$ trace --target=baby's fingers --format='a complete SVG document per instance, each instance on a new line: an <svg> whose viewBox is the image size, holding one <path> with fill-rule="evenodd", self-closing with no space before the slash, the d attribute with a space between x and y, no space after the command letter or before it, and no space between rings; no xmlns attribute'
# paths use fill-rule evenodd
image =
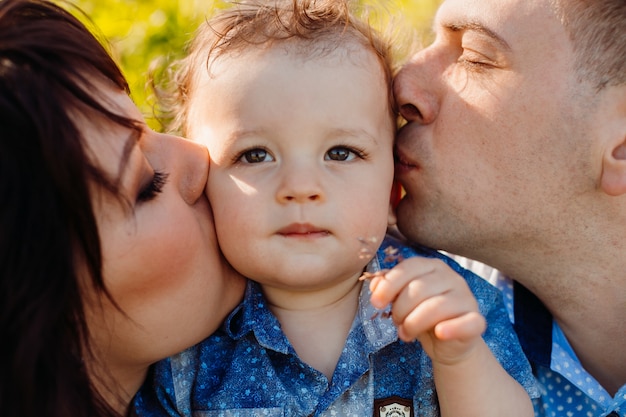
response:
<svg viewBox="0 0 626 417"><path fill-rule="evenodd" d="M381 309L395 300L398 295L410 282L428 274L432 274L436 269L436 263L441 261L432 259L422 258L410 258L398 264L392 269L382 276L376 277L370 282L370 289L372 293L371 302L374 307Z"/></svg>
<svg viewBox="0 0 626 417"><path fill-rule="evenodd" d="M454 338L458 333L454 324L455 320L477 310L476 304L473 298L460 291L451 290L431 295L418 303L412 303L409 298L404 297L406 293L402 294L394 304L392 309L394 322L402 329L401 335L403 340L421 339L426 333L433 332L438 339L437 331L438 325L450 321L450 327L443 325L441 335ZM471 333L471 328L466 330Z"/></svg>
<svg viewBox="0 0 626 417"><path fill-rule="evenodd" d="M477 337L482 335L486 329L486 320L479 312L469 312L460 316L443 321L437 324L434 329L435 338L444 341L455 340L459 340L463 341Z"/></svg>
<svg viewBox="0 0 626 417"><path fill-rule="evenodd" d="M464 357L474 348L480 339L486 327L485 319L477 312L468 312L468 313L441 321L435 325L433 329L422 334L417 337L411 331L410 327L403 324L398 327L398 335L400 339L408 342L417 339L421 342L423 348L434 362L452 364L456 363Z"/></svg>

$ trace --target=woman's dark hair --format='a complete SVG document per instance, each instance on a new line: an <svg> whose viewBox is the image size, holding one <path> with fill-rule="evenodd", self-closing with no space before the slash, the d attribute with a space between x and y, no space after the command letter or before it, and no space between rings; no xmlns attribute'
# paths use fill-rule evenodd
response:
<svg viewBox="0 0 626 417"><path fill-rule="evenodd" d="M98 230L91 203L89 183L97 183L114 192L115 184L107 179L87 156L83 138L71 115L81 113L95 114L132 128L134 122L109 112L95 96L98 90L90 80L99 79L128 92L128 86L119 69L103 46L79 20L65 10L47 1L33 0L0 0L0 307L0 333L2 337L0 359L0 413L1 417L94 416L112 416L116 415L95 389L81 358L90 356L89 337L80 289L89 284L108 296L101 273L102 261Z"/></svg>

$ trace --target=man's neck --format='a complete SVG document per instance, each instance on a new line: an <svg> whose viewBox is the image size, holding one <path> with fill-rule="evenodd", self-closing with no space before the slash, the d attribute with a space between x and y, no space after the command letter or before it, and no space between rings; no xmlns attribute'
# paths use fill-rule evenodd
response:
<svg viewBox="0 0 626 417"><path fill-rule="evenodd" d="M578 259L573 257L559 261L535 258L536 264L543 268L516 268L509 276L523 285L536 295L543 303L559 325L585 369L612 395L626 382L626 338L626 321L623 316L626 312L626 265L618 265L623 262L621 257L611 259L605 252L599 251ZM543 267L547 265L554 265L553 269Z"/></svg>
<svg viewBox="0 0 626 417"><path fill-rule="evenodd" d="M623 317L626 312L626 299L619 300L617 295L625 293L623 289L616 289L614 293L601 297L594 296L593 299L589 299L587 307L582 307L582 303L573 303L567 306L557 306L555 301L546 303L549 310L553 312L554 319L559 325L584 368L613 396L626 382L626 336L626 322ZM574 306L580 306L577 311Z"/></svg>

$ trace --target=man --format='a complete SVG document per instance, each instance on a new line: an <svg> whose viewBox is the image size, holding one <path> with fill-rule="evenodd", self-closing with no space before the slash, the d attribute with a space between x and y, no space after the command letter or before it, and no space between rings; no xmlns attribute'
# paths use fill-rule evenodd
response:
<svg viewBox="0 0 626 417"><path fill-rule="evenodd" d="M408 239L487 263L515 281L513 302L515 327L544 390L541 398L535 401L537 416L626 416L626 112L626 1L620 0L449 0L442 3L435 20L436 40L408 62L395 79L395 92L400 114L408 121L398 135L396 174L407 193L398 206L399 227Z"/></svg>

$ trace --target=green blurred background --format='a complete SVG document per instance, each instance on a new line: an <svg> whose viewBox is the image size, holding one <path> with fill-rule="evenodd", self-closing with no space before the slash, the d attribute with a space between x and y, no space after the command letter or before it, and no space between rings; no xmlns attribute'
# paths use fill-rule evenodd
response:
<svg viewBox="0 0 626 417"><path fill-rule="evenodd" d="M152 118L152 110L149 89L145 87L146 74L151 63L158 58L164 58L170 61L182 55L186 44L199 24L217 8L227 7L227 2L223 0L73 0L92 20L100 34L109 41L113 55L121 66L129 82L133 98L145 115L149 125L156 129L160 128ZM394 28L400 32L411 32L411 36L418 38L428 31L433 15L440 0L359 0L364 6L371 6L373 10L386 9L378 20L381 27L389 26L389 16L394 16ZM409 43L404 38L397 42ZM412 47L402 45L407 51Z"/></svg>

